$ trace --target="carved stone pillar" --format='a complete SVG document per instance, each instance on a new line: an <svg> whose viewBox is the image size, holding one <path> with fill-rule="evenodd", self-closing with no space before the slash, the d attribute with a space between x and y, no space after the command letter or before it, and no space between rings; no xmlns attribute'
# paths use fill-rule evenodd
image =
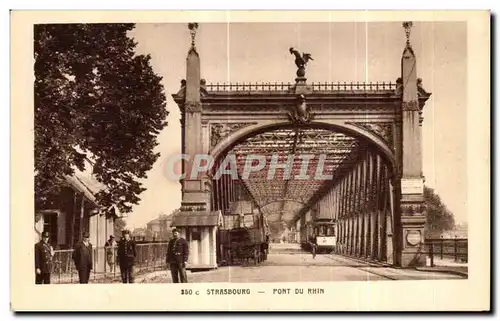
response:
<svg viewBox="0 0 500 321"><path fill-rule="evenodd" d="M394 218L396 249L395 264L405 267L410 266L424 266L426 260L423 252L425 216L424 210L421 140L420 114L421 108L419 104L416 69L416 57L409 41L409 28L412 24L406 24L407 34L407 43L401 60L402 84L402 120L401 124L402 140L399 145L402 151L401 176L397 175L392 180L394 187L394 209L401 212L395 213Z"/></svg>
<svg viewBox="0 0 500 321"><path fill-rule="evenodd" d="M183 162L183 166L185 177L181 182L182 186L182 196L181 211L203 211L210 210L210 193L211 189L206 186L211 185L205 174L193 176L191 175L193 168L195 157L204 154L201 116L202 112L202 108L200 96L200 59L194 44L190 49L187 56L187 66L185 88L185 100L183 105L181 106L182 120L183 153L187 155L189 159Z"/></svg>

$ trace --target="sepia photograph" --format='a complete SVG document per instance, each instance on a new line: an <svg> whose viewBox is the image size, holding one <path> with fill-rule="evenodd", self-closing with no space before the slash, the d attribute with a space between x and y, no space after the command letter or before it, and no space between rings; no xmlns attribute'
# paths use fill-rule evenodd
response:
<svg viewBox="0 0 500 321"><path fill-rule="evenodd" d="M419 303L412 296L436 295L420 301L422 310L462 308L454 298L439 307L440 293L452 293L461 287L474 287L479 274L482 290L472 310L489 309L489 174L482 175L489 165L489 100L478 100L475 106L470 105L473 84L482 87L483 98L489 97L489 13L477 11L440 19L409 12L384 16L341 15L294 20L278 13L235 15L233 21L191 13L174 18L175 11L138 20L101 19L81 14L68 22L60 11L52 21L42 13L14 12L13 18L32 39L19 38L17 47L31 63L21 68L30 75L15 83L14 68L11 76L25 102L12 112L19 115L18 136L26 136L12 153L23 176L12 175L21 187L11 228L23 225L22 240L12 242L22 253L22 272L13 259L11 279L23 279L12 295L25 289L64 297L65 291L98 294L107 291L130 293L136 284L153 286L156 291L173 291L168 303L121 304L121 309L218 310L295 309L293 305L311 304L310 310L401 310ZM384 294L384 286L391 287L388 299L352 299L342 307L327 304L342 295L342 288L366 297ZM398 307L398 289L412 292L409 304ZM483 130L472 130L470 108ZM18 303L22 309L37 309L38 303ZM471 45L481 52L472 60ZM481 161L485 169L470 173ZM202 306L190 307L197 300L205 302ZM487 72L477 79L478 69ZM274 299L280 304L265 306Z"/></svg>

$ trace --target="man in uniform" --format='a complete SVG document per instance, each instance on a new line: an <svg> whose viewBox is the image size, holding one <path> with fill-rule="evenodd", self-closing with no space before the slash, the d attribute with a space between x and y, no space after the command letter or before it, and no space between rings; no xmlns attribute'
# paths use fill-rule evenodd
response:
<svg viewBox="0 0 500 321"><path fill-rule="evenodd" d="M73 253L72 257L79 276L79 284L86 284L88 283L93 264L92 249L92 245L89 241L89 233L84 233L82 241L77 244Z"/></svg>
<svg viewBox="0 0 500 321"><path fill-rule="evenodd" d="M187 241L183 238L181 238L177 229L173 229L173 237L168 244L167 253L166 259L167 267L170 267L173 283L179 283L179 275L180 277L180 283L187 283L186 267L188 259L189 251L189 247Z"/></svg>
<svg viewBox="0 0 500 321"><path fill-rule="evenodd" d="M52 269L52 260L54 253L53 247L49 244L49 232L42 232L42 238L39 242L35 244L35 273L36 271L35 280L35 284L50 284L50 277Z"/></svg>
<svg viewBox="0 0 500 321"><path fill-rule="evenodd" d="M136 255L136 246L135 242L131 239L130 235L130 231L126 230L122 230L122 237L118 244L118 248L117 252L120 268L122 280L123 283L134 283L134 266Z"/></svg>

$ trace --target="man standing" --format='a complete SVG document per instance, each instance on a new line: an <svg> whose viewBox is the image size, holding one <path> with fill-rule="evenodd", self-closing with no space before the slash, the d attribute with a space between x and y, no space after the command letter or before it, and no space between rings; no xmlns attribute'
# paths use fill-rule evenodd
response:
<svg viewBox="0 0 500 321"><path fill-rule="evenodd" d="M311 250L313 259L315 259L316 256L317 246L316 236L314 235L313 234L310 240L311 248Z"/></svg>
<svg viewBox="0 0 500 321"><path fill-rule="evenodd" d="M54 253L52 246L49 243L49 232L43 232L41 240L35 244L35 273L36 271L35 280L35 284L50 284L50 279L52 268L52 260Z"/></svg>
<svg viewBox="0 0 500 321"><path fill-rule="evenodd" d="M136 256L136 246L135 242L131 239L130 235L130 231L126 230L122 230L122 237L118 244L118 257L120 268L122 280L123 283L134 283L134 273L133 269Z"/></svg>
<svg viewBox="0 0 500 321"><path fill-rule="evenodd" d="M79 284L87 284L89 281L90 273L92 269L93 262L92 251L92 245L89 241L89 233L84 233L82 241L77 244L73 253L73 259L76 268L78 272L79 280Z"/></svg>
<svg viewBox="0 0 500 321"><path fill-rule="evenodd" d="M186 267L188 259L189 251L189 247L187 241L179 236L179 232L176 228L173 231L173 237L168 244L166 262L168 267L170 267L173 283L179 283L179 275L180 277L180 283L187 283Z"/></svg>
<svg viewBox="0 0 500 321"><path fill-rule="evenodd" d="M110 268L110 272L114 272L116 267L116 248L117 244L113 235L110 235L109 239L106 243L105 245L106 255L107 262Z"/></svg>

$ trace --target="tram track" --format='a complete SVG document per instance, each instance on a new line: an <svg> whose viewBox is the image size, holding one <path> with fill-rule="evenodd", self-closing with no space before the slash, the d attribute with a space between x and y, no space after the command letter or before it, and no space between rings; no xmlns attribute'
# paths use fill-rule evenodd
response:
<svg viewBox="0 0 500 321"><path fill-rule="evenodd" d="M397 278L373 271L373 268L377 268L366 261L366 266L358 266L355 264L351 264L347 261L353 261L348 258L338 258L329 254L318 254L317 257L324 257L332 261L340 263L335 266L344 267L349 267L357 269L357 270L372 274L379 277L390 280L397 280ZM300 249L287 250L279 249L274 249L270 251L270 254L281 255L311 255L311 253L307 251Z"/></svg>
<svg viewBox="0 0 500 321"><path fill-rule="evenodd" d="M351 267L361 271L373 274L377 276L385 278L391 280L397 280L397 278L390 277L386 275L372 271L371 268L370 270L354 265L348 265ZM336 258L329 255L328 254L327 258L338 262L342 262L342 260ZM372 266L369 267L372 268L374 267Z"/></svg>

